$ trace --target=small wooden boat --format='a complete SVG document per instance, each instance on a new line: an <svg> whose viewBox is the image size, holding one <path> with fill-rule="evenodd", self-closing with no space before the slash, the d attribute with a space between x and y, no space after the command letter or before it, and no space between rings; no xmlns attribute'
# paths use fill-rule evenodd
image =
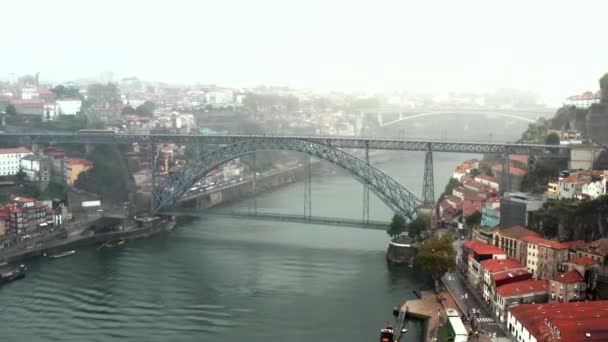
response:
<svg viewBox="0 0 608 342"><path fill-rule="evenodd" d="M105 243L100 246L99 248L109 248L120 247L125 244L126 240L122 239L117 239L119 240L112 240Z"/></svg>
<svg viewBox="0 0 608 342"><path fill-rule="evenodd" d="M55 259L69 256L74 255L76 251L74 250L69 250L71 251L67 251L60 253L47 256L52 259Z"/></svg>
<svg viewBox="0 0 608 342"><path fill-rule="evenodd" d="M26 267L25 265L21 265L17 268L12 270L0 272L0 285L17 280L22 279L25 277Z"/></svg>

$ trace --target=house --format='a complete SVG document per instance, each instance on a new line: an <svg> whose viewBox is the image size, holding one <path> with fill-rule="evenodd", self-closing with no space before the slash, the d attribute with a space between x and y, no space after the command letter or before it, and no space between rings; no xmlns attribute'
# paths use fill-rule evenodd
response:
<svg viewBox="0 0 608 342"><path fill-rule="evenodd" d="M482 174L481 174L474 177L474 180L477 182L490 187L496 191L499 191L500 186L500 182L498 178Z"/></svg>
<svg viewBox="0 0 608 342"><path fill-rule="evenodd" d="M526 262L526 266L533 274L536 279L554 279L557 274L559 264L568 260L568 246L564 244L537 236L529 235L521 238L520 240L526 242L527 249Z"/></svg>
<svg viewBox="0 0 608 342"><path fill-rule="evenodd" d="M59 115L66 115L73 116L77 114L81 111L82 101L79 99L63 98L65 99L60 99L56 100L57 111Z"/></svg>
<svg viewBox="0 0 608 342"><path fill-rule="evenodd" d="M599 266L599 270L600 274L604 277L608 277L608 238L602 238L591 242L581 247L576 250L576 257L586 257L597 262Z"/></svg>
<svg viewBox="0 0 608 342"><path fill-rule="evenodd" d="M529 279L512 283L501 285L496 288L496 293L493 304L493 312L500 322L507 320L507 310L512 307L523 304L538 303L548 303L550 283L546 280L537 280Z"/></svg>
<svg viewBox="0 0 608 342"><path fill-rule="evenodd" d="M464 162L457 166L453 174L452 178L456 179L461 182L461 178L469 174L471 170L480 168L479 167L479 161L475 159L465 161Z"/></svg>
<svg viewBox="0 0 608 342"><path fill-rule="evenodd" d="M482 276L480 263L485 260L500 259L506 259L506 253L498 247L475 240L477 242L472 243L467 246L471 251L467 257L468 270L467 277L469 282L475 287L481 289L483 285L481 277Z"/></svg>
<svg viewBox="0 0 608 342"><path fill-rule="evenodd" d="M559 180L558 185L559 185L558 190L558 199L574 199L578 198L582 195L583 185L587 183L587 182L574 176L570 176Z"/></svg>
<svg viewBox="0 0 608 342"><path fill-rule="evenodd" d="M558 199L559 195L559 184L557 180L550 180L547 184L547 190L545 191L545 195L547 198L554 199Z"/></svg>
<svg viewBox="0 0 608 342"><path fill-rule="evenodd" d="M41 235L45 235L49 231L50 227L48 222L53 220L48 217L47 206L36 200L24 197L11 196L9 202L5 207L9 214L9 232L13 242L22 242Z"/></svg>
<svg viewBox="0 0 608 342"><path fill-rule="evenodd" d="M495 232L493 237L494 245L500 248L506 252L508 257L516 260L525 265L527 261L527 242L520 240L524 237L529 236L535 236L540 237L540 235L522 226L514 226L507 228L501 228L496 231Z"/></svg>
<svg viewBox="0 0 608 342"><path fill-rule="evenodd" d="M19 147L17 148L8 148L0 149L0 176L7 176L14 175L18 173L20 168L20 160L24 157L33 153L30 150L24 147Z"/></svg>
<svg viewBox="0 0 608 342"><path fill-rule="evenodd" d="M577 270L571 270L571 271L560 273L553 279L549 280L550 286L550 295L549 302L561 302L580 301L586 299L586 285L584 279Z"/></svg>
<svg viewBox="0 0 608 342"><path fill-rule="evenodd" d="M482 215L481 225L489 227L495 227L499 224L500 220L500 200L496 197L486 201L484 206L481 211Z"/></svg>
<svg viewBox="0 0 608 342"><path fill-rule="evenodd" d="M606 179L604 179L595 181L591 181L583 184L581 192L581 199L584 198L594 199L602 195L606 195Z"/></svg>
<svg viewBox="0 0 608 342"><path fill-rule="evenodd" d="M133 173L133 178L137 188L139 188L146 184L150 182L150 170L148 169L143 169Z"/></svg>
<svg viewBox="0 0 608 342"><path fill-rule="evenodd" d="M92 168L94 166L90 160L83 158L64 158L65 168L65 180L68 185L73 185L80 175L82 173Z"/></svg>
<svg viewBox="0 0 608 342"><path fill-rule="evenodd" d="M527 173L527 169L524 169L513 166L509 166L510 179L511 183L511 189L505 189L506 191L515 190L519 190L521 187L521 183L524 177ZM493 173L498 179L502 179L502 173L503 167L502 163L496 163L492 168Z"/></svg>
<svg viewBox="0 0 608 342"><path fill-rule="evenodd" d="M593 301L589 302L572 302L541 304L523 304L509 309L507 316L507 328L511 336L518 342L581 341L608 341L608 301Z"/></svg>
<svg viewBox="0 0 608 342"><path fill-rule="evenodd" d="M482 275L483 285L483 297L489 305L494 295L495 287L518 281L530 279L532 275L526 268L524 265L515 260L506 258L508 259L491 259L480 261L480 271Z"/></svg>
<svg viewBox="0 0 608 342"><path fill-rule="evenodd" d="M518 225L521 226L528 226L534 212L542 208L547 199L545 196L540 195L536 195L518 192L510 192L503 195L500 201L500 226L505 227L509 227Z"/></svg>
<svg viewBox="0 0 608 342"><path fill-rule="evenodd" d="M42 188L45 188L48 183L50 182L51 174L50 162L48 158L32 154L29 154L20 159L19 167L26 174L26 179L32 182L40 183Z"/></svg>
<svg viewBox="0 0 608 342"><path fill-rule="evenodd" d="M45 102L43 99L11 99L10 102L15 108L17 114L22 115L36 116L40 117L44 114L44 110Z"/></svg>

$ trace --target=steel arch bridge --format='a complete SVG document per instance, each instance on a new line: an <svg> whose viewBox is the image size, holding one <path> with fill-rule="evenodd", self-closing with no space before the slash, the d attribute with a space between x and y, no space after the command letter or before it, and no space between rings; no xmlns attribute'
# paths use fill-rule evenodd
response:
<svg viewBox="0 0 608 342"><path fill-rule="evenodd" d="M268 137L264 139L247 140L228 145L203 155L169 176L164 181L153 188L152 209L152 214L156 214L174 204L190 188L212 170L226 162L247 154L268 150L286 150L304 153L313 157L330 162L349 172L356 179L363 184L368 186L389 208L405 217L413 219L417 208L423 203L416 196L387 174L363 160L351 154L337 148L316 142L298 139L285 139Z"/></svg>

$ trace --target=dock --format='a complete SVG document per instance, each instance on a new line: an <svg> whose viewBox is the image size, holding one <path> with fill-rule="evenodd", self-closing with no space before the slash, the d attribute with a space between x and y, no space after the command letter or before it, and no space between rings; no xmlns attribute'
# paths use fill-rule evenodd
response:
<svg viewBox="0 0 608 342"><path fill-rule="evenodd" d="M425 323L424 341L434 341L440 329L442 317L445 317L445 300L450 295L443 291L439 292L438 294L433 291L422 291L422 298L410 300L406 301L401 307L399 317L403 316L406 319L414 319L423 320ZM398 319L398 329L395 333L400 333L403 322L403 319Z"/></svg>

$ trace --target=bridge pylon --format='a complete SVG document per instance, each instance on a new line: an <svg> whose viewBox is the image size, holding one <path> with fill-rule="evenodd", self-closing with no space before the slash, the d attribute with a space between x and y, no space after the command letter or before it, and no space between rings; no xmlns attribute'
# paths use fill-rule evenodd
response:
<svg viewBox="0 0 608 342"><path fill-rule="evenodd" d="M366 182L364 182L363 187L363 193L362 214L362 220L365 222L369 222L369 197L370 193L369 184ZM367 165L369 166L369 142L366 142L365 149L365 160Z"/></svg>
<svg viewBox="0 0 608 342"><path fill-rule="evenodd" d="M429 143L428 149L425 155L425 162L423 184L423 197L422 195L423 204L432 204L435 202L434 197L434 183L433 164L433 160L432 151Z"/></svg>
<svg viewBox="0 0 608 342"><path fill-rule="evenodd" d="M504 196L504 193L509 192L511 191L510 162L510 155L508 154L504 154L502 160L501 184L500 189L500 194Z"/></svg>
<svg viewBox="0 0 608 342"><path fill-rule="evenodd" d="M304 217L312 217L311 208L312 201L311 190L312 181L311 174L311 166L310 155L306 154L305 157L305 170L304 181L305 179L304 186Z"/></svg>

